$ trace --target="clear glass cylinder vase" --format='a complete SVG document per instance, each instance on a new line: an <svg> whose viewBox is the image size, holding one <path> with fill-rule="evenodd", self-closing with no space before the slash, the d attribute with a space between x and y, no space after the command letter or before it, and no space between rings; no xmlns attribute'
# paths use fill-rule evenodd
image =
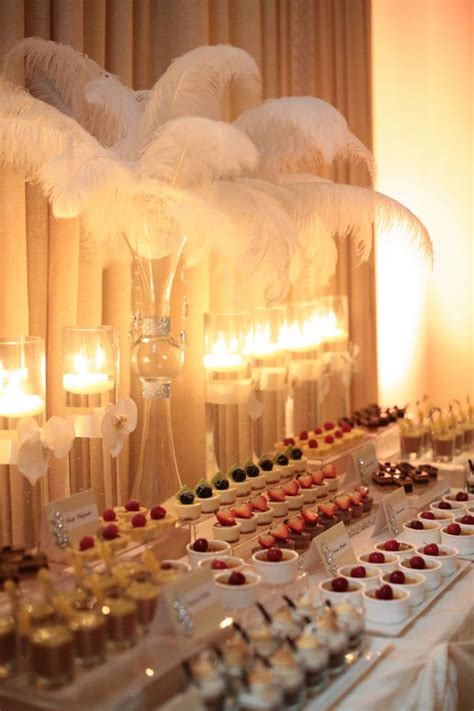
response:
<svg viewBox="0 0 474 711"><path fill-rule="evenodd" d="M16 466L18 453L17 440L17 429L20 418L34 418L39 426L43 426L45 411L45 350L44 339L37 337L21 337L13 339L4 338L0 340L0 542L1 546L18 545L29 548L38 544L42 507L47 502L48 482L47 474L32 484Z"/></svg>
<svg viewBox="0 0 474 711"><path fill-rule="evenodd" d="M336 422L340 417L349 416L351 411L350 388L352 366L349 348L348 301L346 296L338 296L321 299L324 316L323 317L322 340L327 374L327 385L321 407L322 420Z"/></svg>
<svg viewBox="0 0 474 711"><path fill-rule="evenodd" d="M248 312L211 312L204 315L204 329L205 349L204 362L206 382L206 403L205 407L206 427L206 471L209 478L218 471L226 471L235 463L243 464L251 455L251 443L250 420L248 412L249 399L252 394L253 383L250 372L248 357L245 353L245 339L248 332Z"/></svg>
<svg viewBox="0 0 474 711"><path fill-rule="evenodd" d="M134 264L133 275L136 311L134 318L133 343L131 353L132 369L139 380L142 400L139 405L139 423L136 436L139 442L138 463L132 486L132 496L148 507L164 502L175 494L182 485L176 458L171 421L170 400L172 392L172 382L182 368L184 353L181 342L171 334L170 299L173 282L185 242L183 238L175 241L173 248L162 256L154 259L141 256L136 251L132 251Z"/></svg>
<svg viewBox="0 0 474 711"><path fill-rule="evenodd" d="M108 403L115 403L118 389L119 361L119 343L118 328L111 326L100 325L87 327L74 326L63 328L63 386L65 398L65 416L74 426L75 438L68 456L68 494L74 494L87 489L93 490L100 511L118 504L119 489L118 460L112 457L102 441L101 421Z"/></svg>

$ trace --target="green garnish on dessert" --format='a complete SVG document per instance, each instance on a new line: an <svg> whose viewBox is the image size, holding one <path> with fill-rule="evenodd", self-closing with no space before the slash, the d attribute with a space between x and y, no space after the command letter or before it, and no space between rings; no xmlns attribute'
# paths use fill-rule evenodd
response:
<svg viewBox="0 0 474 711"><path fill-rule="evenodd" d="M194 503L195 495L192 489L189 486L185 485L176 493L175 498L183 505L189 505Z"/></svg>
<svg viewBox="0 0 474 711"><path fill-rule="evenodd" d="M229 489L230 484L228 479L226 475L221 472L217 472L211 480L211 484L216 488L215 489L219 491L223 491Z"/></svg>
<svg viewBox="0 0 474 711"><path fill-rule="evenodd" d="M199 481L194 490L198 498L203 499L207 499L213 497L213 487L212 483L202 478Z"/></svg>

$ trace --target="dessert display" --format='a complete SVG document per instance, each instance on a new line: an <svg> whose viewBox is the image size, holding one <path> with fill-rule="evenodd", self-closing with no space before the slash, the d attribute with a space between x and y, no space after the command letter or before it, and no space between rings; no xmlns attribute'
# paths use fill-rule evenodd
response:
<svg viewBox="0 0 474 711"><path fill-rule="evenodd" d="M128 536L131 540L143 543L149 541L158 536L167 528L175 527L176 519L169 514L164 507L157 505L150 510L148 515L139 512L135 514L130 518L119 524L119 530L123 535Z"/></svg>
<svg viewBox="0 0 474 711"><path fill-rule="evenodd" d="M364 427L368 430L375 430L389 426L405 416L406 408L401 408L396 405L389 407L383 407L376 403L374 403L353 412L350 417L344 417L339 420L339 424L346 423L352 426Z"/></svg>
<svg viewBox="0 0 474 711"><path fill-rule="evenodd" d="M299 434L288 437L274 444L276 451L285 453L293 464L293 472L303 471L303 464L294 466L294 460L305 460L305 467L308 460L322 459L336 454L365 437L365 431L344 420L337 425L332 422L327 422L310 430L303 430Z"/></svg>
<svg viewBox="0 0 474 711"><path fill-rule="evenodd" d="M272 545L272 547L258 551L252 555L252 562L263 583L271 585L278 585L287 584L296 578L299 554L294 550L280 548Z"/></svg>

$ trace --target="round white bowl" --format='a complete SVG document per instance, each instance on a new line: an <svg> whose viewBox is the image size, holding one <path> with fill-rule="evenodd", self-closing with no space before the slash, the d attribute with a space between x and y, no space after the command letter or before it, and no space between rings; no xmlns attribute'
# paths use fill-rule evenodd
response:
<svg viewBox="0 0 474 711"><path fill-rule="evenodd" d="M241 558L234 556L226 555L221 556L215 556L212 558L207 559L203 559L198 562L198 567L202 569L211 570L214 577L225 572L239 570L241 570L245 565L245 561ZM224 569L213 569L212 566L213 561L217 559L227 562L228 568Z"/></svg>
<svg viewBox="0 0 474 711"><path fill-rule="evenodd" d="M393 552L401 559L409 558L413 555L416 548L414 544L407 541L398 541L402 547L398 550ZM393 551L386 551L383 546L384 546L385 540L384 542L378 543L375 547L377 551L384 553L390 553Z"/></svg>
<svg viewBox="0 0 474 711"><path fill-rule="evenodd" d="M448 577L453 574L457 569L458 550L453 547L445 545L439 545L439 550L443 555L436 556L428 555L423 552L424 546L417 548L417 555L421 556L425 560L433 561L432 560L440 562L442 567L442 577Z"/></svg>
<svg viewBox="0 0 474 711"><path fill-rule="evenodd" d="M383 551L385 558L385 563L377 563L369 562L368 558L371 553L364 553L357 557L358 562L362 565L366 566L373 566L380 570L382 573L389 572L398 568L399 563L400 559L398 555L394 553ZM382 552L381 550L376 552Z"/></svg>
<svg viewBox="0 0 474 711"><path fill-rule="evenodd" d="M186 505L180 503L176 500L174 504L174 510L178 520L185 521L192 520L196 520L200 517L201 513L201 506L200 502L195 499L194 503Z"/></svg>
<svg viewBox="0 0 474 711"><path fill-rule="evenodd" d="M469 532L469 531L474 532L474 524L471 524L461 523L461 517L467 513L470 515L474 516L474 513L468 512L463 512L463 513L458 516L458 517L453 519L453 522L457 523L459 525L464 529Z"/></svg>
<svg viewBox="0 0 474 711"><path fill-rule="evenodd" d="M360 579L350 578L349 580L349 589L345 592L337 592L333 590L331 585L333 578L329 578L319 582L319 590L321 602L324 603L328 600L332 604L338 604L344 599L350 601L354 606L358 607L362 606L362 595L365 589L365 584Z"/></svg>
<svg viewBox="0 0 474 711"><path fill-rule="evenodd" d="M430 504L430 509L434 512L446 513L446 512L450 513L454 513L456 515L458 511L462 511L465 510L468 502L463 502L449 501L450 506L451 504L451 509L438 508L438 504L440 500L438 500L435 502Z"/></svg>
<svg viewBox="0 0 474 711"><path fill-rule="evenodd" d="M410 528L408 524L410 522L404 522L403 525L404 538L417 546L432 542L439 543L441 536L441 527L440 523L431 521L422 521L424 528L420 530Z"/></svg>
<svg viewBox="0 0 474 711"><path fill-rule="evenodd" d="M193 569L197 569L199 561L208 558L215 558L225 554L229 555L231 548L228 542L221 540L209 540L209 549L205 552L194 551L192 547L194 542L187 543L186 549L189 561Z"/></svg>
<svg viewBox="0 0 474 711"><path fill-rule="evenodd" d="M474 494L469 494L470 493L467 494L468 498L466 501L457 501L456 499L456 495L458 494L450 494L443 497L443 498L451 503L454 502L463 504L464 506L468 506L474 504Z"/></svg>
<svg viewBox="0 0 474 711"><path fill-rule="evenodd" d="M403 622L408 616L410 611L409 594L407 590L399 590L392 586L394 593L394 598L390 600L380 600L371 596L375 591L363 591L363 599L365 611L365 618L369 621L377 624L384 625L397 624Z"/></svg>
<svg viewBox="0 0 474 711"><path fill-rule="evenodd" d="M204 514L209 513L213 513L218 510L221 502L220 494L213 493L212 497L208 498L200 498L198 499L201 506L201 512Z"/></svg>
<svg viewBox="0 0 474 711"><path fill-rule="evenodd" d="M468 504L468 506L466 508L466 513L470 513L470 514L474 515L474 504Z"/></svg>
<svg viewBox="0 0 474 711"><path fill-rule="evenodd" d="M389 577L390 574L384 574L381 578L382 584L389 584L394 589L408 591L410 595L409 600L409 605L412 607L416 606L422 603L426 596L425 579L424 574L413 571L408 572L404 570L403 572L406 576L407 582L400 584L390 582Z"/></svg>
<svg viewBox="0 0 474 711"><path fill-rule="evenodd" d="M407 558L400 562L400 569L407 574L413 572L422 574L425 579L425 590L430 591L438 588L441 583L442 577L442 567L440 562L435 560L428 560L425 559L426 567L422 569L412 569Z"/></svg>
<svg viewBox="0 0 474 711"><path fill-rule="evenodd" d="M244 518L236 517L236 521L240 524L242 534L252 533L256 531L257 527L257 517L253 514L248 518Z"/></svg>
<svg viewBox="0 0 474 711"><path fill-rule="evenodd" d="M286 495L286 501L288 502L288 506L290 511L298 510L302 508L304 504L304 495L300 493L294 496Z"/></svg>
<svg viewBox="0 0 474 711"><path fill-rule="evenodd" d="M273 501L269 500L269 505L272 509L275 518L280 518L285 516L288 514L289 508L288 500L286 498L284 502L277 501Z"/></svg>
<svg viewBox="0 0 474 711"><path fill-rule="evenodd" d="M337 572L338 576L344 577L351 581L360 581L365 585L365 589L368 590L379 586L380 582L380 570L375 566L370 564L362 566L366 569L366 578L354 578L350 576L351 569L357 566L353 565L346 565L339 568Z"/></svg>
<svg viewBox="0 0 474 711"><path fill-rule="evenodd" d="M241 525L237 520L233 526L223 526L222 524L218 523L213 524L212 529L214 539L218 541L224 541L229 544L238 542L240 538L241 529Z"/></svg>
<svg viewBox="0 0 474 711"><path fill-rule="evenodd" d="M446 526L441 531L441 544L457 549L459 555L470 555L474 553L474 533L462 524L460 524L462 534L458 535L453 535L446 532Z"/></svg>
<svg viewBox="0 0 474 711"><path fill-rule="evenodd" d="M214 577L214 583L217 589L219 597L223 606L227 609L243 609L254 605L258 599L261 580L260 576L256 573L246 572L245 575L247 582L243 585L237 585L235 586L227 584L230 573L224 571Z"/></svg>
<svg viewBox="0 0 474 711"><path fill-rule="evenodd" d="M263 583L271 585L278 585L287 584L293 581L297 576L299 555L296 551L289 549L281 549L284 558L279 562L271 562L266 559L267 550L258 551L252 555L252 562L258 575L260 575Z"/></svg>
<svg viewBox="0 0 474 711"><path fill-rule="evenodd" d="M447 522L451 522L456 514L454 511L450 512L449 510L443 511L445 510L441 510L435 511L431 510L435 517L434 519L427 519L422 517L421 512L417 514L417 519L421 520L423 523L426 522L433 521L442 524L447 521Z"/></svg>
<svg viewBox="0 0 474 711"><path fill-rule="evenodd" d="M173 569L181 571L184 573L189 573L192 569L190 564L184 561L171 559L166 559L161 561L161 565L166 564L170 564Z"/></svg>

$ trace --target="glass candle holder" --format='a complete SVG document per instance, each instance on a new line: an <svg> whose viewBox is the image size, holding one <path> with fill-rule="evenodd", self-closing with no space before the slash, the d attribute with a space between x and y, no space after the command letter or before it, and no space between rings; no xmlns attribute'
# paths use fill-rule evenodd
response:
<svg viewBox="0 0 474 711"><path fill-rule="evenodd" d="M341 417L349 414L351 410L350 397L350 385L352 368L349 350L348 303L347 296L331 296L320 299L321 317L321 336L329 380L322 406L322 420L336 422Z"/></svg>
<svg viewBox="0 0 474 711"><path fill-rule="evenodd" d="M204 314L205 355L203 360L206 379L206 465L208 477L214 475L217 470L226 471L235 463L242 463L251 455L250 428L250 419L248 413L248 405L252 390L252 380L250 376L248 357L245 353L245 341L249 328L249 312L231 313L214 313Z"/></svg>
<svg viewBox="0 0 474 711"><path fill-rule="evenodd" d="M432 442L434 459L443 462L449 462L453 460L455 448L455 435L453 430L446 430L444 431L434 431L432 435Z"/></svg>
<svg viewBox="0 0 474 711"><path fill-rule="evenodd" d="M287 359L283 344L284 334L287 328L287 308L282 306L267 308L257 308L252 311L250 317L250 326L245 345L245 351L250 360L252 378L257 384L255 394L261 406L261 416L253 420L251 424L252 448L254 457L258 458L264 453L273 450L276 442L283 439L285 435L285 413L287 393Z"/></svg>
<svg viewBox="0 0 474 711"><path fill-rule="evenodd" d="M76 436L69 455L69 492L73 494L89 488L93 488L100 511L117 503L119 484L118 479L117 462L103 445L101 429L101 422L107 403L116 401L119 366L119 349L118 328L111 326L100 326L88 327L65 327L63 333L63 387L65 395L65 415L73 424Z"/></svg>
<svg viewBox="0 0 474 711"><path fill-rule="evenodd" d="M40 427L43 423L45 410L45 351L43 338L26 336L14 339L4 338L0 339L0 465L4 465L0 486L0 540L2 545L23 545L30 547L38 543L38 538L42 505L46 503L47 475L32 485L17 467L17 428L20 418L34 417Z"/></svg>
<svg viewBox="0 0 474 711"><path fill-rule="evenodd" d="M324 382L324 364L322 356L322 333L321 329L322 317L321 302L315 301L291 304L289 308L289 315L287 325L283 333L283 344L289 360L288 367L290 384L292 395L287 407L286 430L286 435L292 435L308 428L317 426L321 418L321 407Z"/></svg>
<svg viewBox="0 0 474 711"><path fill-rule="evenodd" d="M410 422L402 420L400 423L400 447L402 459L420 458L424 452L425 434L425 428L421 425L416 425Z"/></svg>

